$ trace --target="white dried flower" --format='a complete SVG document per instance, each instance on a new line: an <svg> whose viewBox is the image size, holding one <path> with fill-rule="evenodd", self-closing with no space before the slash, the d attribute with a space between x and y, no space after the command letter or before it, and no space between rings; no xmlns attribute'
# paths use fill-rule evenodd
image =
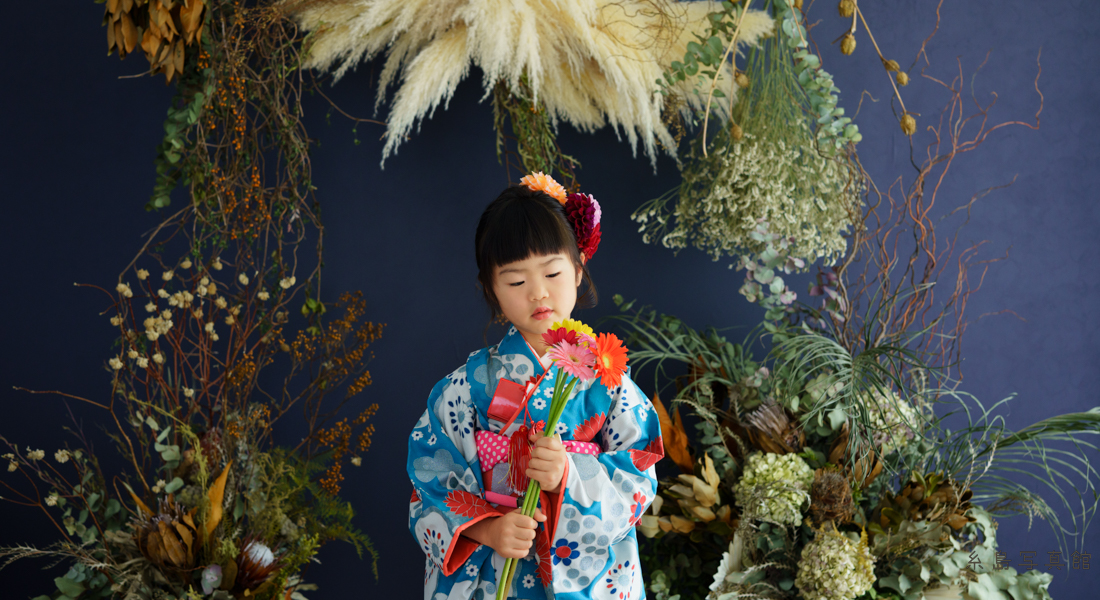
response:
<svg viewBox="0 0 1100 600"><path fill-rule="evenodd" d="M219 258L215 258L213 263L212 266L215 270L222 270L223 266L220 260L220 256Z"/></svg>
<svg viewBox="0 0 1100 600"><path fill-rule="evenodd" d="M219 308L224 310L227 306L227 301L223 298L225 297L219 297L215 300L215 305Z"/></svg>
<svg viewBox="0 0 1100 600"><path fill-rule="evenodd" d="M56 506L58 499L57 493L52 493L46 497L45 500L46 505L51 507Z"/></svg>
<svg viewBox="0 0 1100 600"><path fill-rule="evenodd" d="M29 460L34 461L43 460L45 457L45 451L40 449L36 450L31 450L28 446L26 455Z"/></svg>
<svg viewBox="0 0 1100 600"><path fill-rule="evenodd" d="M165 359L163 355L161 353L157 352L152 357L153 360L158 364L164 364Z"/></svg>
<svg viewBox="0 0 1100 600"><path fill-rule="evenodd" d="M220 339L217 333L216 332L212 332L211 335L211 339L216 342L217 341Z"/></svg>
<svg viewBox="0 0 1100 600"><path fill-rule="evenodd" d="M186 398L192 398L194 395L194 389L186 387L185 386L182 390L183 394Z"/></svg>
<svg viewBox="0 0 1100 600"><path fill-rule="evenodd" d="M109 364L113 370L119 370L123 367L123 363L118 357L113 357L109 360Z"/></svg>
<svg viewBox="0 0 1100 600"><path fill-rule="evenodd" d="M235 323L235 319L233 315L228 315L225 319L226 326L227 325L232 325Z"/></svg>
<svg viewBox="0 0 1100 600"><path fill-rule="evenodd" d="M170 310L166 309L167 310L162 311L161 316L162 319L170 319L172 315L172 313Z"/></svg>
<svg viewBox="0 0 1100 600"><path fill-rule="evenodd" d="M0 455L0 459L14 460L15 456L13 453L4 453L6 454Z"/></svg>
<svg viewBox="0 0 1100 600"><path fill-rule="evenodd" d="M802 521L802 508L809 500L808 491L814 479L813 471L800 456L793 454L780 455L773 453L754 452L747 459L742 476L734 488L735 498L748 517L769 522L799 526Z"/></svg>
<svg viewBox="0 0 1100 600"><path fill-rule="evenodd" d="M139 354L135 349L131 348L127 352L128 357L131 359L135 359L137 358Z"/></svg>
<svg viewBox="0 0 1100 600"><path fill-rule="evenodd" d="M169 281L173 278L174 274L174 271L170 270L166 271L162 274L162 279L165 281Z"/></svg>
<svg viewBox="0 0 1100 600"><path fill-rule="evenodd" d="M193 316L197 319L201 319L203 317L204 313L204 312L201 307L196 309L192 311Z"/></svg>
<svg viewBox="0 0 1100 600"><path fill-rule="evenodd" d="M127 298L132 298L133 294L128 284L120 282L116 287L116 291L117 291L123 296Z"/></svg>
<svg viewBox="0 0 1100 600"><path fill-rule="evenodd" d="M270 295L266 290L261 290L257 295L258 299L262 301L266 301L269 299Z"/></svg>
<svg viewBox="0 0 1100 600"><path fill-rule="evenodd" d="M149 275L148 271L144 269L140 269L137 271L137 275L138 279L143 281L147 279Z"/></svg>
<svg viewBox="0 0 1100 600"><path fill-rule="evenodd" d="M782 140L745 133L743 141L712 150L717 162L713 167L684 170L684 194L670 208L663 199L649 202L631 216L639 224L645 242L659 242L675 251L692 244L717 260L722 256L758 254L766 249L766 242L751 237L759 218L769 221L771 233L794 238L790 256L804 259L808 264L822 258L828 266L844 253L848 244L843 234L851 228L850 214L860 200L850 187L848 171L838 160L822 156L812 145L812 135L807 131L804 137L811 145L800 147L790 146Z"/></svg>
<svg viewBox="0 0 1100 600"><path fill-rule="evenodd" d="M916 436L922 425L920 417L911 403L903 399L893 390L872 389L860 397L868 411L872 428L872 438L884 456L903 448Z"/></svg>
<svg viewBox="0 0 1100 600"><path fill-rule="evenodd" d="M206 286L206 293L209 295L215 295L217 291L217 288L216 283L212 282L210 284Z"/></svg>
<svg viewBox="0 0 1100 600"><path fill-rule="evenodd" d="M161 298L162 298L166 299L170 297L170 295L168 291L162 288L158 290L157 295Z"/></svg>
<svg viewBox="0 0 1100 600"><path fill-rule="evenodd" d="M190 259L189 258L185 258L180 264L181 268L185 269L189 269L192 265L192 263Z"/></svg>
<svg viewBox="0 0 1100 600"><path fill-rule="evenodd" d="M110 321L112 325L117 327L117 326L121 325L123 319L119 316L114 316L112 317L111 317Z"/></svg>
<svg viewBox="0 0 1100 600"><path fill-rule="evenodd" d="M209 278L205 276L200 280L199 285L200 287L205 288L210 282Z"/></svg>
<svg viewBox="0 0 1100 600"><path fill-rule="evenodd" d="M140 357L135 360L137 360L137 364L140 368L144 368L143 369L148 367L148 362L149 362L147 357Z"/></svg>
<svg viewBox="0 0 1100 600"><path fill-rule="evenodd" d="M805 546L802 551L795 583L805 600L851 600L863 595L871 588L875 580L874 571L874 559L871 555L863 538L858 544L833 528L819 530L814 540Z"/></svg>
<svg viewBox="0 0 1100 600"><path fill-rule="evenodd" d="M239 282L243 285L248 285L249 281L249 279L245 273L240 273L238 277Z"/></svg>
<svg viewBox="0 0 1100 600"><path fill-rule="evenodd" d="M14 461L10 461L8 467L8 472L13 472L17 470L18 468L18 464Z"/></svg>
<svg viewBox="0 0 1100 600"><path fill-rule="evenodd" d="M282 279L280 282L280 286L284 289L288 289L296 283L296 279L294 276L290 276L290 277Z"/></svg>
<svg viewBox="0 0 1100 600"><path fill-rule="evenodd" d="M230 309L230 311L234 316L238 316L241 310L242 306L240 305L236 305Z"/></svg>
<svg viewBox="0 0 1100 600"><path fill-rule="evenodd" d="M166 487L166 483L164 479L159 479L155 485L153 486L152 491L159 494Z"/></svg>
<svg viewBox="0 0 1100 600"><path fill-rule="evenodd" d="M360 456L355 456L350 459L351 464L355 466L361 466L362 460Z"/></svg>
<svg viewBox="0 0 1100 600"><path fill-rule="evenodd" d="M71 453L66 449L59 449L54 455L56 462L63 464L68 462L71 457Z"/></svg>
<svg viewBox="0 0 1100 600"><path fill-rule="evenodd" d="M157 308L156 304L151 301L145 305L145 310L148 312L153 313L151 312L156 312Z"/></svg>
<svg viewBox="0 0 1100 600"><path fill-rule="evenodd" d="M209 333L209 332L213 332L214 328L214 324L213 322L209 322L205 324L205 331Z"/></svg>

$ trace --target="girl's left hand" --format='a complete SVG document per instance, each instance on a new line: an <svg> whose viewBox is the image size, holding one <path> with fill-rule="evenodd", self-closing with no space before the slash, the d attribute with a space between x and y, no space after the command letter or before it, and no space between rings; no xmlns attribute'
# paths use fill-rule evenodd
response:
<svg viewBox="0 0 1100 600"><path fill-rule="evenodd" d="M545 436L532 430L528 438L534 443L531 451L531 455L526 473L528 477L539 482L543 491L557 494L566 468L567 455L559 435Z"/></svg>

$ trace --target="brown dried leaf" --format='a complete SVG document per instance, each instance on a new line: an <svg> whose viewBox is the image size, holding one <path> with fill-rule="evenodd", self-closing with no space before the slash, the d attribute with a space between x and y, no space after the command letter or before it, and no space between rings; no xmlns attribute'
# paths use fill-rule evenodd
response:
<svg viewBox="0 0 1100 600"><path fill-rule="evenodd" d="M208 538L220 523L223 515L223 505L226 482L232 462L232 460L230 460L219 476L211 486L208 491L208 498L210 502L210 508L205 526L205 530ZM171 63L169 63L169 69L171 69Z"/></svg>
<svg viewBox="0 0 1100 600"><path fill-rule="evenodd" d="M150 518L154 516L153 512L136 494L130 487L129 485L124 483L124 485L129 492L132 498L144 517Z"/></svg>
<svg viewBox="0 0 1100 600"><path fill-rule="evenodd" d="M160 534L160 539L166 553L172 565L182 568L187 566L186 555L183 548L172 531L164 521L158 521L158 527Z"/></svg>
<svg viewBox="0 0 1100 600"><path fill-rule="evenodd" d="M143 33L142 48L144 51L147 59L151 65L155 65L158 51L161 45L161 40L151 27Z"/></svg>
<svg viewBox="0 0 1100 600"><path fill-rule="evenodd" d="M121 0L107 0L107 4L106 9L109 12L116 15L119 11Z"/></svg>
<svg viewBox="0 0 1100 600"><path fill-rule="evenodd" d="M125 46L126 53L129 54L138 44L138 31L133 21L128 13L122 15L121 24L121 29Z"/></svg>
<svg viewBox="0 0 1100 600"><path fill-rule="evenodd" d="M174 50L174 59L176 72L182 74L184 67L184 57L185 59L184 42L182 39L177 39Z"/></svg>
<svg viewBox="0 0 1100 600"><path fill-rule="evenodd" d="M689 442L688 437L683 427L682 420L677 409L671 419L667 410L655 393L652 402L658 414L666 456L672 460L686 473L693 473L693 463L689 449Z"/></svg>
<svg viewBox="0 0 1100 600"><path fill-rule="evenodd" d="M204 8L202 0L190 0L189 3L180 9L180 18L184 35L188 43L192 43L197 32L202 19Z"/></svg>
<svg viewBox="0 0 1100 600"><path fill-rule="evenodd" d="M131 10L133 6L133 0L122 0L122 5L123 11L127 12L131 11Z"/></svg>
<svg viewBox="0 0 1100 600"><path fill-rule="evenodd" d="M108 53L108 54L115 48L116 44L116 39L115 32L116 28L115 24L112 22L107 24Z"/></svg>

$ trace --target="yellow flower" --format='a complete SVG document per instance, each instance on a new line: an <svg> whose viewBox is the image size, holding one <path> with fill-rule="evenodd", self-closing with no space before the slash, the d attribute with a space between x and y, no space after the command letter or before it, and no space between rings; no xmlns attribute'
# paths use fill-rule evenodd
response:
<svg viewBox="0 0 1100 600"><path fill-rule="evenodd" d="M170 295L166 290L162 288L163 289L159 289L157 293L160 298L164 298L166 299L170 297Z"/></svg>
<svg viewBox="0 0 1100 600"><path fill-rule="evenodd" d="M594 337L594 332L592 328L579 321L572 319L565 319L565 320L554 323L551 328L555 330L560 328L564 328L568 331L572 331L580 335L586 335L590 337Z"/></svg>
<svg viewBox="0 0 1100 600"><path fill-rule="evenodd" d="M519 183L535 191L541 191L555 199L560 203L564 204L566 201L566 192L564 188L550 176L541 172L538 172L522 177Z"/></svg>
<svg viewBox="0 0 1100 600"><path fill-rule="evenodd" d="M117 291L123 296L127 298L131 298L133 294L128 284L120 282L116 287L116 291Z"/></svg>
<svg viewBox="0 0 1100 600"><path fill-rule="evenodd" d="M113 326L119 326L122 322L122 318L118 316L115 316L111 317L110 321Z"/></svg>
<svg viewBox="0 0 1100 600"><path fill-rule="evenodd" d="M169 281L173 278L174 274L175 273L171 270L167 270L169 271L165 271L162 275L162 279L165 281Z"/></svg>
<svg viewBox="0 0 1100 600"><path fill-rule="evenodd" d="M139 354L136 350L131 348L128 352L128 357L131 359L136 359Z"/></svg>
<svg viewBox="0 0 1100 600"><path fill-rule="evenodd" d="M291 276L280 281L280 286L284 289L288 289L295 284L296 280L295 276Z"/></svg>
<svg viewBox="0 0 1100 600"><path fill-rule="evenodd" d="M192 262L188 259L185 258L180 265L183 269L188 269L192 266Z"/></svg>
<svg viewBox="0 0 1100 600"><path fill-rule="evenodd" d="M140 269L137 271L137 275L138 279L143 281L147 279L149 275L148 271L144 269Z"/></svg>
<svg viewBox="0 0 1100 600"><path fill-rule="evenodd" d="M227 301L222 297L218 297L215 301L216 306L221 309L225 309L227 306Z"/></svg>

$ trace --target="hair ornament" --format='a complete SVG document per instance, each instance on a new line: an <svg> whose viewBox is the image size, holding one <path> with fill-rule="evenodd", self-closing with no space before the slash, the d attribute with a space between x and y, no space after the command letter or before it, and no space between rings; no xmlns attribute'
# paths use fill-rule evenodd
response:
<svg viewBox="0 0 1100 600"><path fill-rule="evenodd" d="M564 204L567 199L565 188L548 175L541 172L538 172L524 176L519 183L535 191L541 191L555 199L560 203Z"/></svg>
<svg viewBox="0 0 1100 600"><path fill-rule="evenodd" d="M583 259L587 260L592 258L598 248L601 237L600 223L602 212L600 205L591 194L576 193L567 195L565 189L551 177L541 172L537 172L523 177L519 183L534 191L542 191L562 204L568 220L572 227Z"/></svg>

